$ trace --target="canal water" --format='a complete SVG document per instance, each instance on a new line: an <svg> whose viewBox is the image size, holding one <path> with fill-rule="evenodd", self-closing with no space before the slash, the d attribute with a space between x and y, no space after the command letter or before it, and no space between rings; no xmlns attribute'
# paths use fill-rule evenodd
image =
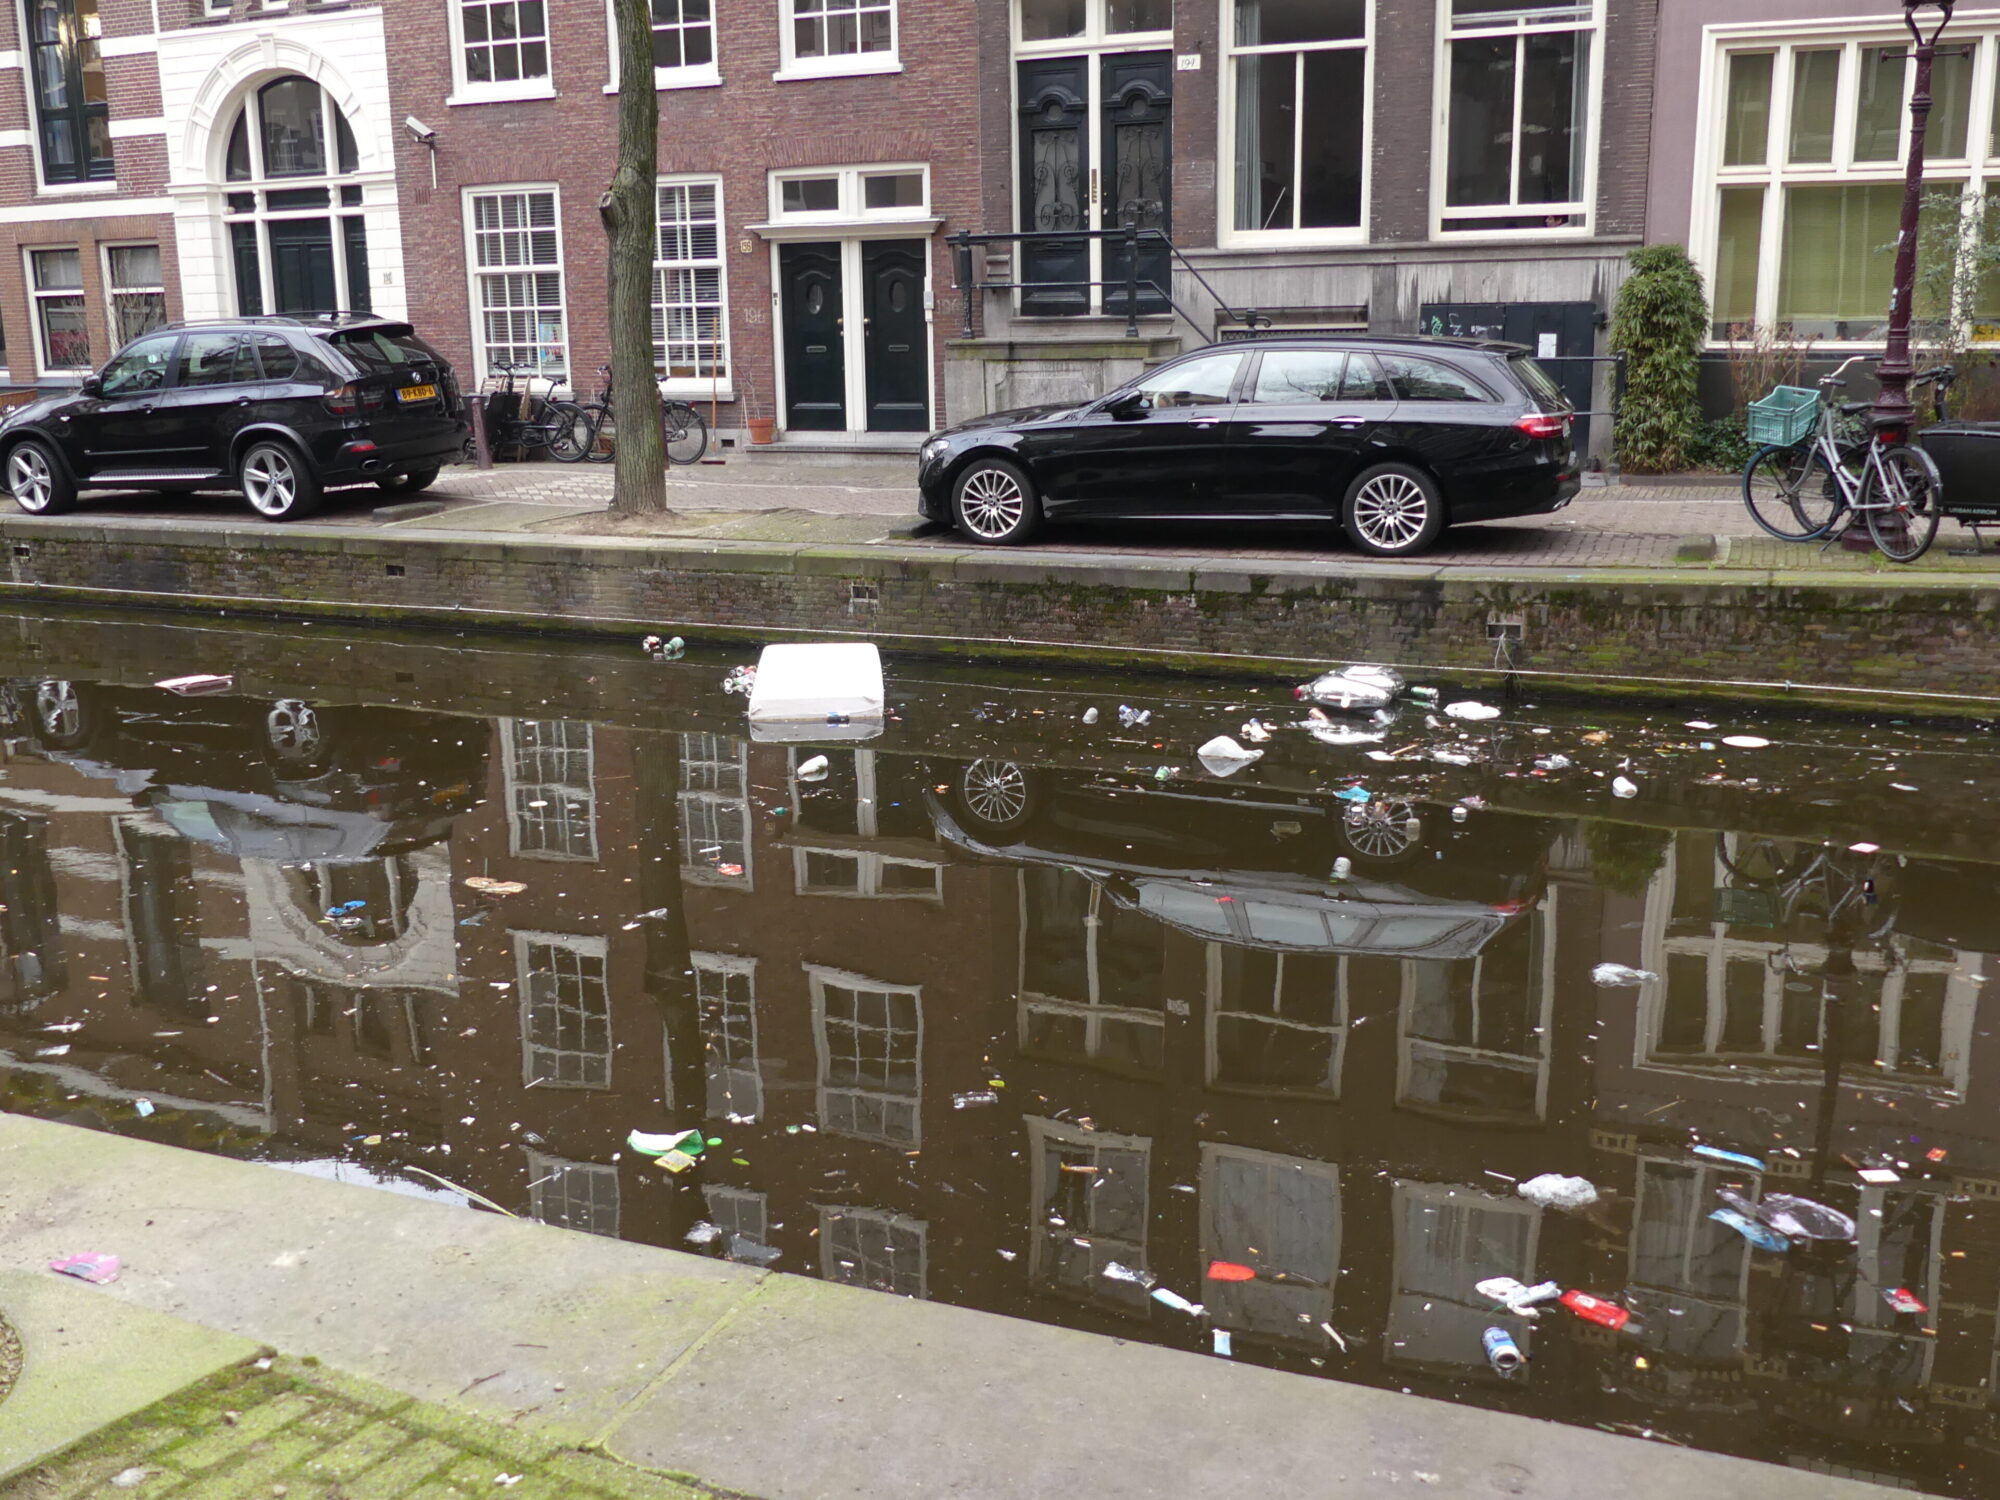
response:
<svg viewBox="0 0 2000 1500"><path fill-rule="evenodd" d="M706 1255L1274 1367L1952 1494L1995 1493L2000 1292L2000 1053L1985 989L2000 942L1996 741L1989 724L1738 705L1596 702L1438 680L1439 703L1312 719L1281 685L1039 674L890 661L891 719L874 738L759 742L722 680L744 651L654 663L641 652L311 627L0 616L0 1108ZM1521 1316L1475 1289L1498 1276L1603 1298L1616 1329L1552 1302ZM1793 1239L1755 1227L1776 1194L1832 1209L1833 1238ZM675 1174L627 1141L695 1128L703 1150ZM1196 747L1270 728L1258 761L1223 775ZM184 697L153 684L193 671L234 676L229 692ZM1584 1180L1567 1208L1520 1191L1544 1173ZM1526 1362L1503 1377L1482 1342L1506 1329Z"/></svg>

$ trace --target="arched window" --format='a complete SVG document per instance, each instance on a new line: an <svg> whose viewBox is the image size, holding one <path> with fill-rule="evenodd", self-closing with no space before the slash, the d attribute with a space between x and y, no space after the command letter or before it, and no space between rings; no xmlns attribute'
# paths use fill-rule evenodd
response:
<svg viewBox="0 0 2000 1500"><path fill-rule="evenodd" d="M228 136L226 212L239 314L370 310L367 245L360 183L341 181L358 173L358 152L349 122L321 86L294 74L266 83L245 100Z"/></svg>

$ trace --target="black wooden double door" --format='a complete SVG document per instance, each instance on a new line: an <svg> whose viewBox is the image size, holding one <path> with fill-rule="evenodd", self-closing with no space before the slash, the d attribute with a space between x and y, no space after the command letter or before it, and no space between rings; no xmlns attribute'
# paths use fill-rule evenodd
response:
<svg viewBox="0 0 2000 1500"><path fill-rule="evenodd" d="M923 240L889 239L790 243L779 248L782 343L785 374L785 424L789 431L845 431L854 428L849 409L850 359L858 354L863 409L859 426L867 431L922 432L930 426L926 285L927 246ZM850 276L859 278L859 340L851 348L847 289Z"/></svg>
<svg viewBox="0 0 2000 1500"><path fill-rule="evenodd" d="M1174 58L1166 51L1032 60L1019 64L1019 218L1022 231L1047 234L1127 227L1171 233L1171 88ZM1094 255L1090 238L1030 241L1022 246L1022 311L1032 315L1083 315L1097 310L1121 316L1126 312L1129 251L1118 237L1105 238ZM1139 312L1166 312L1171 259L1164 245L1156 243L1138 248Z"/></svg>

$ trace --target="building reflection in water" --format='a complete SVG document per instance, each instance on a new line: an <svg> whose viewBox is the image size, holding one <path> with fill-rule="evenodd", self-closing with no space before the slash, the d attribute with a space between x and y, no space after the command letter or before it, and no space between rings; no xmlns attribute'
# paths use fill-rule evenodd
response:
<svg viewBox="0 0 2000 1500"><path fill-rule="evenodd" d="M147 689L14 683L0 796L0 1079L8 1106L217 1151L420 1170L543 1222L1193 1349L1227 1327L1242 1359L1972 1494L1993 1475L2000 1150L1985 1099L1980 994L2000 930L1991 868L1698 829L1610 834L1564 815L1402 801L1360 816L1334 797L861 747L829 750L823 777L798 777L809 753L697 727L635 730L562 718L479 720L397 709L309 710L292 700L175 700ZM1766 1255L1708 1216L1721 1191L1800 1193L1855 1215L1859 1244ZM1553 1310L1534 1323L1497 1314L1473 1283L1500 1274L1624 1298L1643 1330L1615 1336ZM701 1124L718 1143L680 1179L629 1153L626 1134ZM1538 1209L1512 1183L1546 1171L1590 1177L1603 1197L1583 1214ZM1505 1383L1486 1367L1480 1333L1505 1324L1532 1361ZM1591 984L1606 959L1659 975L1633 990ZM1692 1138L1759 1156L1756 1172L1690 1156ZM1199 1321L1148 1296L1145 1277L1207 1307ZM1901 1288L1931 1311L1898 1314L1883 1294ZM1248 1280L1208 1279L1213 1262L1251 1268Z"/></svg>

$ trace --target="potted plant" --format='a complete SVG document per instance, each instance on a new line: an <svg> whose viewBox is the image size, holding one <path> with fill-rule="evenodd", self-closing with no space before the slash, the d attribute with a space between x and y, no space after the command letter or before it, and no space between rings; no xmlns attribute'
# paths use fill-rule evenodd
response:
<svg viewBox="0 0 2000 1500"><path fill-rule="evenodd" d="M740 372L742 392L750 443L754 446L771 445L775 440L775 418L767 414L760 398L754 375L746 369Z"/></svg>

